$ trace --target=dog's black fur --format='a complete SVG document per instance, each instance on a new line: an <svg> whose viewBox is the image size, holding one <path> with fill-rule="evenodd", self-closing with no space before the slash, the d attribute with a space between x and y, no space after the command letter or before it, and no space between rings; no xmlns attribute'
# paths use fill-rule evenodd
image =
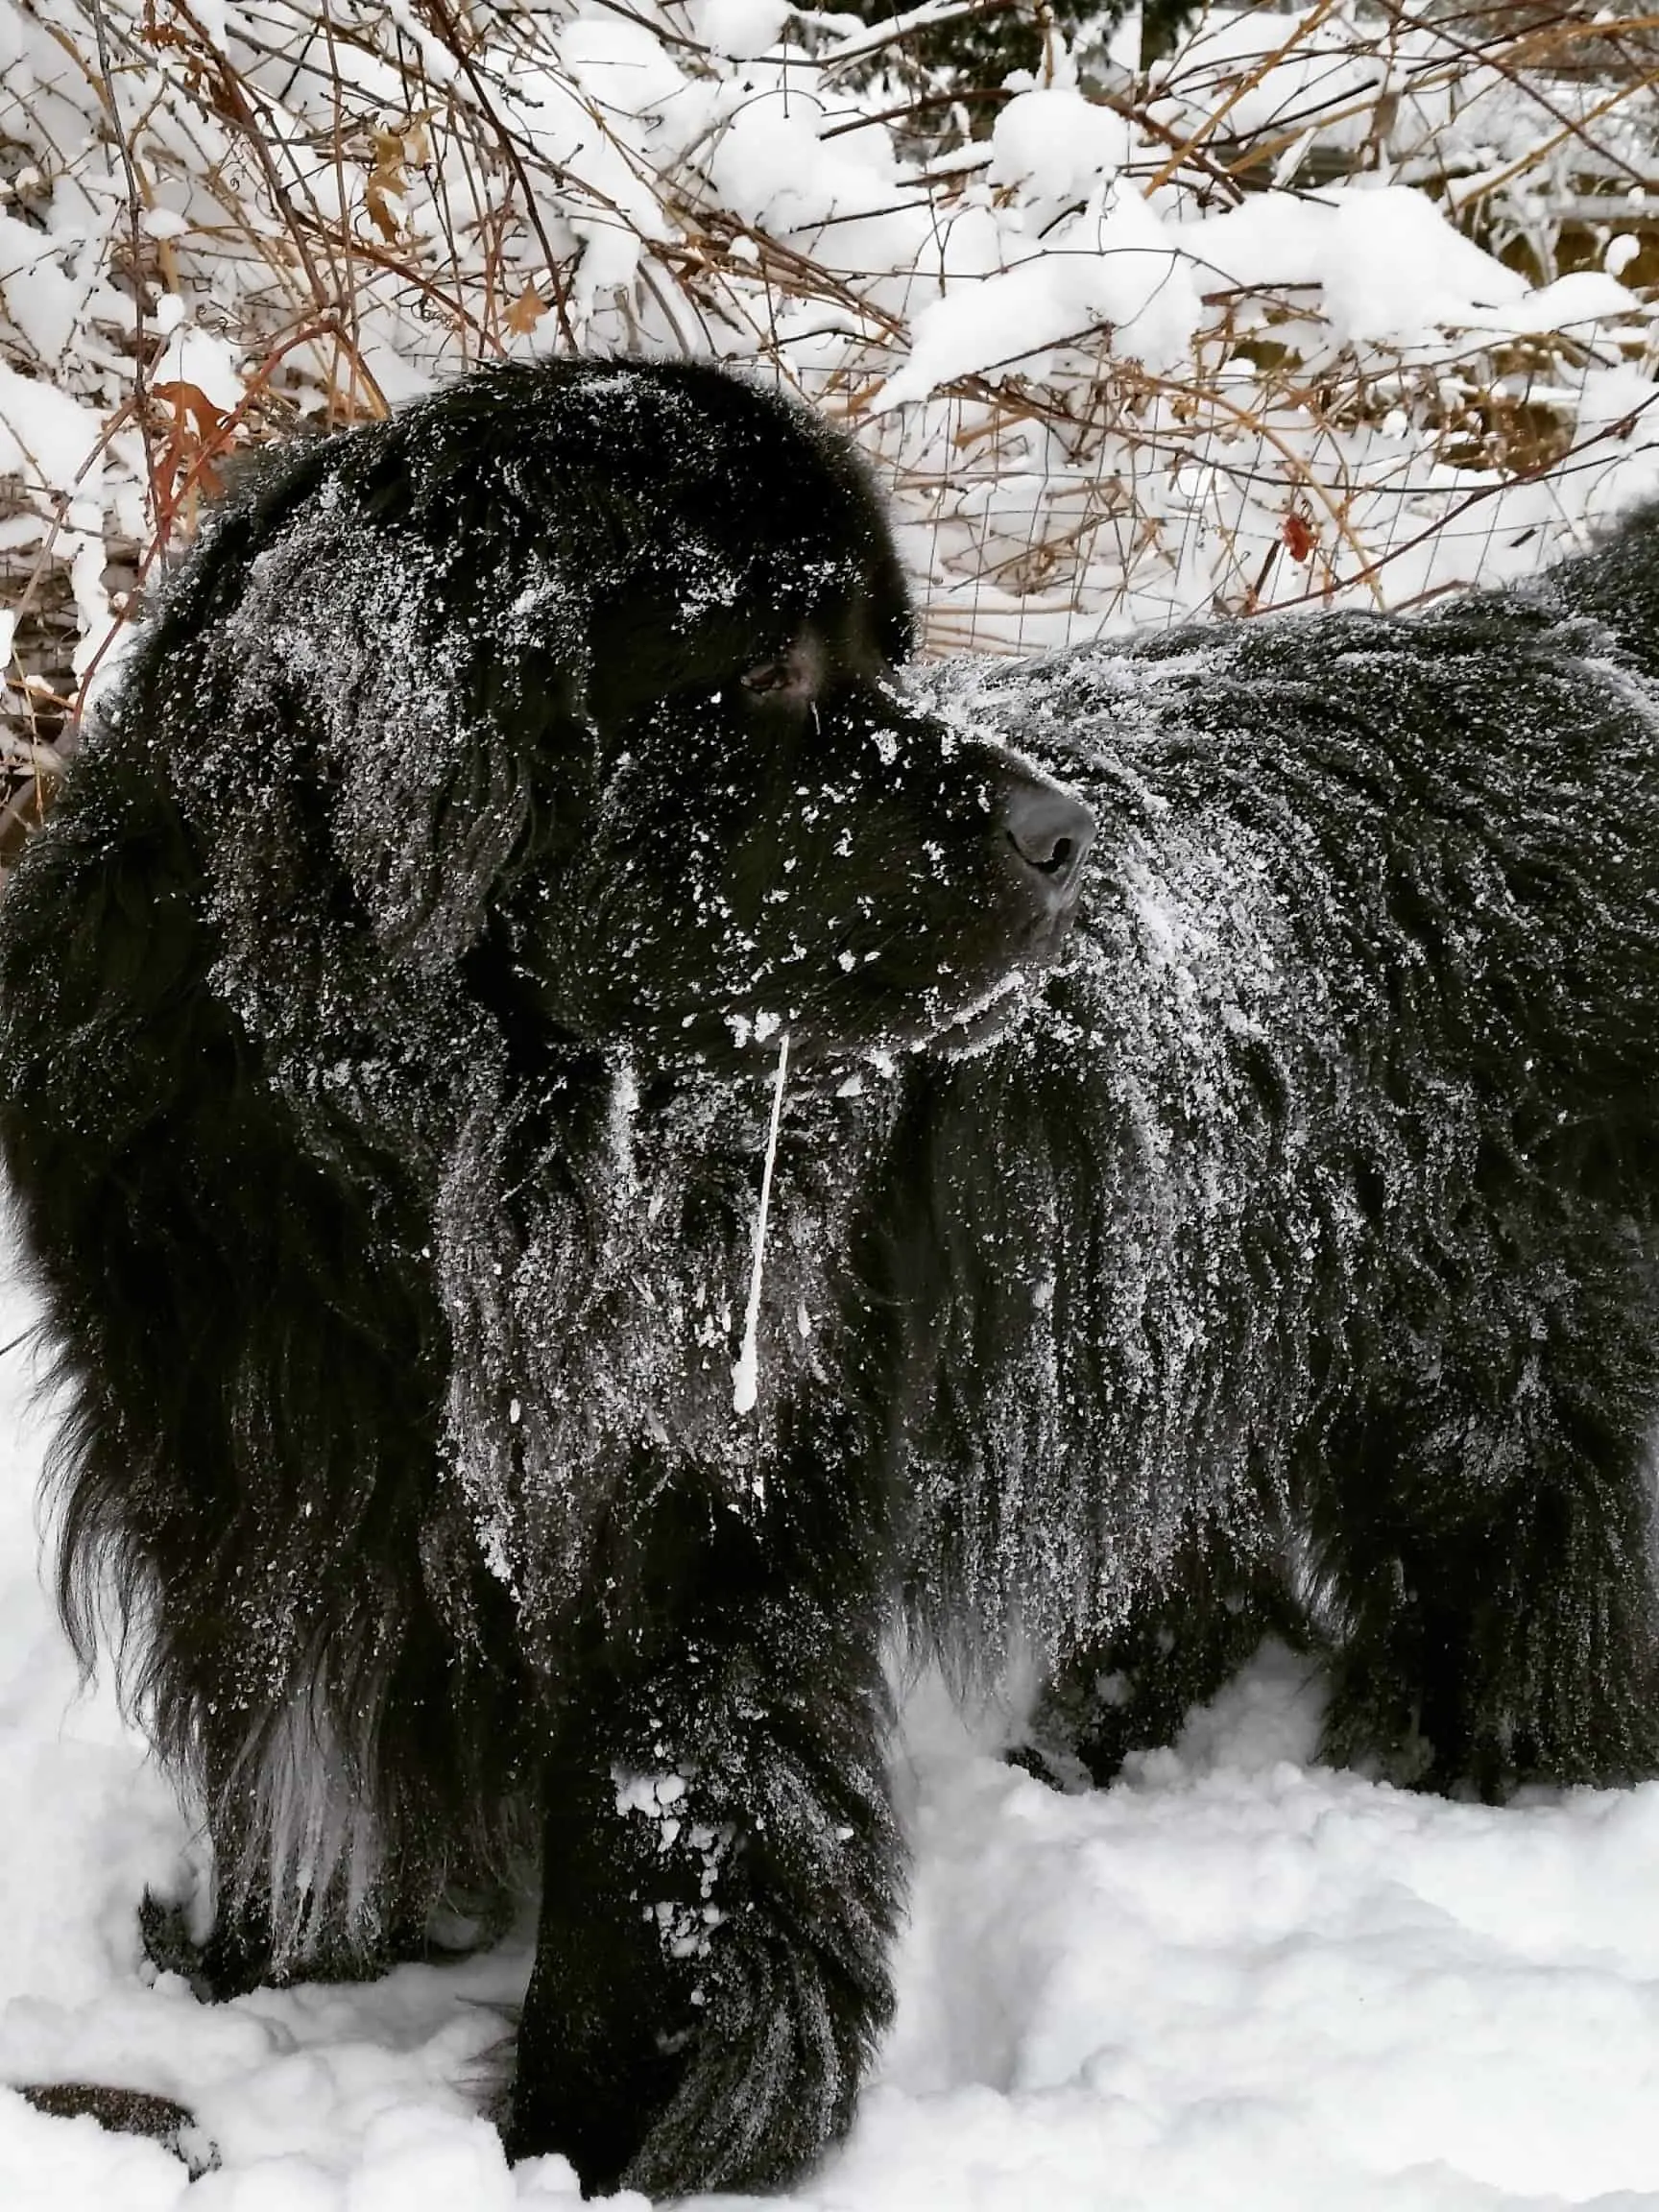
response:
<svg viewBox="0 0 1659 2212"><path fill-rule="evenodd" d="M116 1594L133 1691L203 1803L218 1863L218 1922L190 1966L214 1994L420 1954L441 1908L500 1889L527 1839L541 1847L541 1925L506 2126L513 2152L565 2151L589 2187L748 2187L784 2180L843 2130L889 1999L902 1862L885 1788L882 1636L897 1618L962 1664L1022 1625L1054 1664L1028 1757L1104 1777L1274 1623L1332 1653L1332 1751L1430 1784L1624 1779L1656 1766L1655 1598L1645 1453L1659 1398L1659 789L1654 713L1659 528L1645 522L1531 589L1460 601L1429 619L1263 623L892 686L910 637L906 594L873 493L843 445L808 417L709 369L563 364L491 372L371 429L282 452L230 498L174 584L0 913L0 1132L72 1409L60 1453L65 1616L89 1654L100 1589ZM733 1403L775 1058L791 1046L762 1281L757 1404ZM152 1947L184 1959L180 1925L151 1908Z"/></svg>

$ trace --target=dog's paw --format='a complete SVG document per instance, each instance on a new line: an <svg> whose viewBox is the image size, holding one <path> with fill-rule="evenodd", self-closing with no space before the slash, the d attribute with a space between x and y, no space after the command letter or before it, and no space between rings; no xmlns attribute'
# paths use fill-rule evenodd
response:
<svg viewBox="0 0 1659 2212"><path fill-rule="evenodd" d="M678 2088L620 2176L652 2199L705 2190L765 2191L795 2179L847 2131L870 2045L878 2025L837 1976L807 1953L755 1949L731 1961L719 1986L710 1990L709 2016L696 2032Z"/></svg>

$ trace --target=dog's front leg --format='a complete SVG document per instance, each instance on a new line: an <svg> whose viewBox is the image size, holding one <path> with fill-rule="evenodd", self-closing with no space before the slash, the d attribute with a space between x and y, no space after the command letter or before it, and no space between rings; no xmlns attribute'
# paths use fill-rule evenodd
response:
<svg viewBox="0 0 1659 2212"><path fill-rule="evenodd" d="M609 1653L572 1694L570 1717L546 1774L542 1918L521 2028L508 2137L511 2154L564 2151L590 2193L627 2183L656 2195L775 2185L795 2175L847 2129L870 2050L892 2010L887 1954L902 1878L884 1769L888 1703L878 1654L883 1611L867 1544L849 1524L845 1493L821 1514L781 1484L758 1517L705 1506L703 1542L650 1605L649 1647L637 1664Z"/></svg>

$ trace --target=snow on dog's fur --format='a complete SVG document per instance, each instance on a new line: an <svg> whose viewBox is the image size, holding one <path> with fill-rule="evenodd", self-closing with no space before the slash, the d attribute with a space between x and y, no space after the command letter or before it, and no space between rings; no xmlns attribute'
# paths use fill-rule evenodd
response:
<svg viewBox="0 0 1659 2212"><path fill-rule="evenodd" d="M541 1925L505 2124L513 2152L565 2151L589 2187L745 2188L784 2180L842 2132L891 2001L887 1955L903 1879L884 1772L883 1634L900 1614L958 1669L1030 1638L1051 1667L1026 1757L1104 1779L1271 1624L1330 1653L1333 1752L1438 1786L1627 1777L1654 1767L1654 1594L1644 1448L1659 1396L1659 795L1649 662L1659 565L1646 521L1530 591L1456 602L1427 620L1266 623L897 683L909 606L877 503L848 450L815 419L712 369L556 363L475 376L375 427L281 451L233 493L169 589L0 913L0 1131L72 1408L58 1454L65 1615L85 1654L111 1593L132 1693L202 1805L218 1863L217 1925L199 1947L152 1901L150 1943L212 1995L419 1956L448 1900L478 1906L539 1845Z"/></svg>

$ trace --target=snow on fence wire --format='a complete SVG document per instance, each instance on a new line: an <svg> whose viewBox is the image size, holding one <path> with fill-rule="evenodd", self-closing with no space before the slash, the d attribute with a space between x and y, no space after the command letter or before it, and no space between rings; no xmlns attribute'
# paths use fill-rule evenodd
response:
<svg viewBox="0 0 1659 2212"><path fill-rule="evenodd" d="M1581 7L1408 7L1374 0L1201 12L1177 50L1142 68L1136 16L1062 31L1040 0L931 0L887 21L756 0L0 0L0 615L12 844L46 802L85 681L108 661L123 619L238 449L294 426L361 420L469 363L557 349L709 353L762 366L852 427L889 486L935 649L1028 650L1117 626L1298 605L1413 605L1454 582L1532 568L1599 514L1659 483L1659 398L1652 317L1655 19ZM985 82L942 59L951 23L1004 14L1037 27L1038 68Z"/></svg>

